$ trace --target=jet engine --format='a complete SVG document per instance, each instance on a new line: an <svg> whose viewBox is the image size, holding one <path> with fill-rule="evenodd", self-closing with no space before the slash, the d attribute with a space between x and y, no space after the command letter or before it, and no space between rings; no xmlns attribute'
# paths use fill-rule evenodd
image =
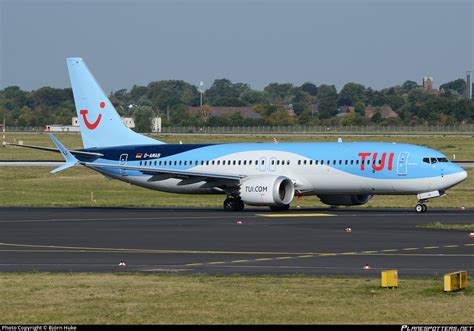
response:
<svg viewBox="0 0 474 331"><path fill-rule="evenodd" d="M253 176L245 180L240 187L240 196L242 201L249 205L260 206L285 206L290 204L294 197L294 183L289 178L282 176L272 176L264 175L262 176Z"/></svg>
<svg viewBox="0 0 474 331"><path fill-rule="evenodd" d="M322 203L333 206L347 206L362 205L367 203L373 196L371 195L359 195L355 194L339 195L331 195L319 195L318 196Z"/></svg>

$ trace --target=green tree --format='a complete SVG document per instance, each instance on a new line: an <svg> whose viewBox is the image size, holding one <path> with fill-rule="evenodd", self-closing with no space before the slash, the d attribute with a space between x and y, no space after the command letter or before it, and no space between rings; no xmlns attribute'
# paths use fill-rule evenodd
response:
<svg viewBox="0 0 474 331"><path fill-rule="evenodd" d="M135 124L135 130L138 132L149 132L151 131L152 123L152 119L155 115L151 107L145 106L138 106L134 108L133 116Z"/></svg>
<svg viewBox="0 0 474 331"><path fill-rule="evenodd" d="M339 95L339 100L338 104L341 105L347 105L351 106L356 104L355 103L358 101L363 101L365 100L364 96L365 88L363 85L351 82L346 84L345 84Z"/></svg>
<svg viewBox="0 0 474 331"><path fill-rule="evenodd" d="M406 80L402 85L402 87L405 91L409 91L411 90L419 87L419 85L415 82L410 80Z"/></svg>
<svg viewBox="0 0 474 331"><path fill-rule="evenodd" d="M287 83L283 84L275 83L271 83L264 88L264 91L266 102L273 104L287 105L293 102L294 94L294 88L292 84Z"/></svg>
<svg viewBox="0 0 474 331"><path fill-rule="evenodd" d="M317 101L319 116L320 118L325 119L332 117L336 115L338 110L337 104L338 96L336 89L334 85L325 85L323 84L319 86L317 97Z"/></svg>
<svg viewBox="0 0 474 331"><path fill-rule="evenodd" d="M458 93L462 95L464 95L466 91L466 87L467 85L465 80L463 79L457 79L444 84L440 85L440 89L456 91Z"/></svg>
<svg viewBox="0 0 474 331"><path fill-rule="evenodd" d="M371 118L371 121L377 124L381 123L383 119L379 111L376 111Z"/></svg>
<svg viewBox="0 0 474 331"><path fill-rule="evenodd" d="M251 104L249 102L252 96L249 93L251 90L248 84L238 83L234 84L228 79L216 79L213 84L209 89L204 92L209 101L212 106L245 106ZM258 97L255 93L253 97Z"/></svg>
<svg viewBox="0 0 474 331"><path fill-rule="evenodd" d="M300 89L305 92L309 94L309 95L316 96L318 91L318 89L316 85L310 82L305 82L305 83L301 85Z"/></svg>
<svg viewBox="0 0 474 331"><path fill-rule="evenodd" d="M362 116L365 116L365 112L366 106L363 101L360 100L355 103L354 108L355 113L356 113Z"/></svg>
<svg viewBox="0 0 474 331"><path fill-rule="evenodd" d="M152 103L154 107L164 110L168 108L168 107L174 109L176 106L181 104L189 106L199 104L199 93L194 85L192 85L181 80L165 80L148 83L148 92L147 97Z"/></svg>

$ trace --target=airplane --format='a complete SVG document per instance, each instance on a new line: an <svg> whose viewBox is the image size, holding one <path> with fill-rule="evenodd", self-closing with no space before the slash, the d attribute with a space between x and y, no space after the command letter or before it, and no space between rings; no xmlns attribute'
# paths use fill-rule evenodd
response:
<svg viewBox="0 0 474 331"><path fill-rule="evenodd" d="M241 211L246 206L266 206L275 212L288 210L295 196L317 196L322 203L332 206L348 206L365 205L374 195L416 195L418 200L414 210L418 213L427 212L427 200L444 196L446 190L458 184L467 178L466 170L449 161L441 152L429 148L409 144L366 142L322 142L310 143L304 142L282 143L276 141L267 143L191 144L169 144L135 132L126 127L114 107L89 70L82 58L70 57L67 62L84 149L69 150L51 134L51 139L57 148L26 145L21 146L62 153L66 163L50 172L56 173L77 165L81 165L96 171L109 178L117 179L134 185L165 192L193 194L220 194L226 196L223 205L224 211Z"/></svg>

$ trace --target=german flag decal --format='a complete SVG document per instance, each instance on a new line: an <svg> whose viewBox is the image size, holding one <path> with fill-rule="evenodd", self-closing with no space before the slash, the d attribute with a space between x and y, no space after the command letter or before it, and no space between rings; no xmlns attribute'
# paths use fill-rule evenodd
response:
<svg viewBox="0 0 474 331"><path fill-rule="evenodd" d="M137 153L136 156L137 159L142 158L142 153Z"/></svg>

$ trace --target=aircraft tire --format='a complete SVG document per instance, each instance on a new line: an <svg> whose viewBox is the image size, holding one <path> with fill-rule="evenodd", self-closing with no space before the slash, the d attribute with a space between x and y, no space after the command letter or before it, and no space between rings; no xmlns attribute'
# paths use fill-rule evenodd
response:
<svg viewBox="0 0 474 331"><path fill-rule="evenodd" d="M422 213L422 212L426 211L426 206L424 207L425 206L421 204L417 204L415 207L415 211L418 213Z"/></svg>
<svg viewBox="0 0 474 331"><path fill-rule="evenodd" d="M223 204L223 207L225 211L241 211L243 210L245 206L244 202L240 199L236 198L226 198Z"/></svg>

